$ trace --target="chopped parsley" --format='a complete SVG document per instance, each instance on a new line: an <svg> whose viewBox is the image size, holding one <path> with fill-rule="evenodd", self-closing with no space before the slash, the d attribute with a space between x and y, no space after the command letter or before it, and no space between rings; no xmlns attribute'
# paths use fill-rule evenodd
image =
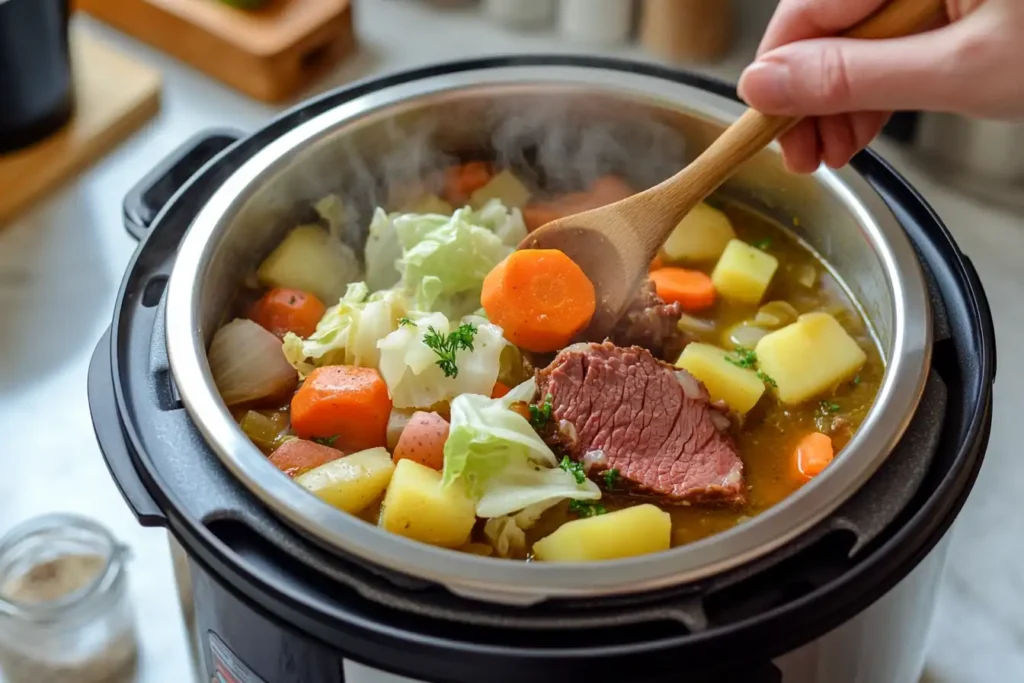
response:
<svg viewBox="0 0 1024 683"><path fill-rule="evenodd" d="M757 240L752 244L757 248L763 250L767 250L771 247L772 239L768 237Z"/></svg>
<svg viewBox="0 0 1024 683"><path fill-rule="evenodd" d="M821 401L819 405L821 412L825 414L833 414L839 411L841 408L837 403L826 401Z"/></svg>
<svg viewBox="0 0 1024 683"><path fill-rule="evenodd" d="M582 464L571 460L568 456L564 456L560 462L559 467L573 476L577 484L584 484L586 477Z"/></svg>
<svg viewBox="0 0 1024 683"><path fill-rule="evenodd" d="M739 345L734 352L725 356L726 361L741 368L753 368L757 362L757 355L752 349L748 349Z"/></svg>
<svg viewBox="0 0 1024 683"><path fill-rule="evenodd" d="M551 418L553 410L552 400L553 396L548 394L541 405L529 405L530 417L530 423L536 429L543 428Z"/></svg>
<svg viewBox="0 0 1024 683"><path fill-rule="evenodd" d="M311 440L316 443L326 446L333 446L334 442L339 438L339 435L334 435L329 437L313 437Z"/></svg>
<svg viewBox="0 0 1024 683"><path fill-rule="evenodd" d="M602 475L604 479L606 489L613 490L616 488L620 475L618 468L613 468L606 471Z"/></svg>
<svg viewBox="0 0 1024 683"><path fill-rule="evenodd" d="M399 326L414 326L414 323L407 317L401 317L398 321Z"/></svg>
<svg viewBox="0 0 1024 683"><path fill-rule="evenodd" d="M771 377L762 371L758 369L757 374L759 379L770 387L777 388L777 384L775 380Z"/></svg>
<svg viewBox="0 0 1024 683"><path fill-rule="evenodd" d="M574 499L569 502L569 511L575 513L580 517L583 518L606 514L607 510L604 506L598 503L593 503Z"/></svg>
<svg viewBox="0 0 1024 683"><path fill-rule="evenodd" d="M456 353L460 350L474 351L473 343L477 330L473 324L462 324L457 329L446 336L436 331L433 327L429 327L423 338L425 345L432 349L440 358L436 363L442 370L446 377L456 378L459 372L456 362Z"/></svg>

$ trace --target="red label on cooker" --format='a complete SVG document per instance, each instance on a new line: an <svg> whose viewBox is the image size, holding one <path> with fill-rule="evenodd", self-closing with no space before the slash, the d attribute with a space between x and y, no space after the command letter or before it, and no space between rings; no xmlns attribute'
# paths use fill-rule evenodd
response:
<svg viewBox="0 0 1024 683"><path fill-rule="evenodd" d="M267 683L247 667L223 642L216 634L208 631L213 669L213 673L211 677L211 683Z"/></svg>

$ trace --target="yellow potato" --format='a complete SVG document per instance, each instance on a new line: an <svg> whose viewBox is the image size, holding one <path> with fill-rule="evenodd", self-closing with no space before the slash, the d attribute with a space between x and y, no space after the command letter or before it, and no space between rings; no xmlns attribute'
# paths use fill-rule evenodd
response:
<svg viewBox="0 0 1024 683"><path fill-rule="evenodd" d="M260 283L269 288L279 287L300 289L315 294L327 307L335 304L344 293L351 276L358 271L358 261L353 251L318 225L302 225L293 229L263 262L256 273Z"/></svg>
<svg viewBox="0 0 1024 683"><path fill-rule="evenodd" d="M472 208L477 210L481 208L492 199L498 199L507 208L522 208L529 201L531 193L515 175L510 170L506 169L496 175L485 185L472 193L469 202Z"/></svg>
<svg viewBox="0 0 1024 683"><path fill-rule="evenodd" d="M441 483L441 473L411 460L403 459L398 462L383 503L379 525L390 532L428 544L449 548L459 548L466 544L476 520L474 501L468 497L461 482L457 481L443 489Z"/></svg>
<svg viewBox="0 0 1024 683"><path fill-rule="evenodd" d="M671 539L671 516L653 504L645 504L596 516L567 522L552 533L534 544L533 552L536 559L542 561L584 562L616 559L669 550Z"/></svg>
<svg viewBox="0 0 1024 683"><path fill-rule="evenodd" d="M710 262L720 257L729 241L736 237L730 221L725 213L705 203L701 203L682 219L664 245L663 250L666 260L670 263Z"/></svg>
<svg viewBox="0 0 1024 683"><path fill-rule="evenodd" d="M760 369L775 381L777 397L784 403L794 405L826 393L842 382L853 378L866 361L866 353L832 315L820 312L803 314L796 322L767 335L760 340L755 348Z"/></svg>
<svg viewBox="0 0 1024 683"><path fill-rule="evenodd" d="M712 401L722 400L732 409L742 414L746 413L758 402L765 389L764 381L757 376L756 370L740 367L728 360L730 356L728 352L709 344L693 342L687 345L675 365L686 370L705 385Z"/></svg>
<svg viewBox="0 0 1024 683"><path fill-rule="evenodd" d="M452 205L435 194L428 194L420 197L416 200L408 205L403 207L402 212L424 214L432 214L451 215L454 210Z"/></svg>
<svg viewBox="0 0 1024 683"><path fill-rule="evenodd" d="M716 290L724 299L754 305L758 304L766 291L778 266L778 260L772 255L734 238L729 241L711 276Z"/></svg>
<svg viewBox="0 0 1024 683"><path fill-rule="evenodd" d="M324 464L297 477L294 481L333 506L351 514L358 514L384 493L392 477L395 467L387 450L383 448L375 448L354 453Z"/></svg>

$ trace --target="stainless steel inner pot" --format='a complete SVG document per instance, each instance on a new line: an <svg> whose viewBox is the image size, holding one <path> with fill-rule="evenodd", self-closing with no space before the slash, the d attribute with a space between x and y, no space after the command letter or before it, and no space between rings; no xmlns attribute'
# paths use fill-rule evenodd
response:
<svg viewBox="0 0 1024 683"><path fill-rule="evenodd" d="M217 395L204 352L239 286L290 227L311 215L311 204L332 191L345 197L357 226L348 237L360 248L372 207L405 179L414 179L448 153L482 150L514 165L539 164L549 182L567 186L615 170L643 187L665 178L702 150L744 110L739 104L697 88L640 75L589 67L497 67L446 75L378 90L305 121L258 152L223 184L197 216L181 246L167 292L167 343L173 374L187 410L224 465L264 503L308 538L378 565L443 584L457 594L494 602L529 605L549 597L579 597L637 592L693 581L746 563L794 539L837 508L872 475L898 442L917 406L930 362L931 312L920 265L896 218L869 184L850 168L795 177L784 170L777 147L766 150L746 165L721 193L780 219L828 261L868 316L888 365L882 389L860 431L826 472L774 508L722 534L660 554L593 564L524 563L456 553L397 537L326 505L278 472L240 430Z"/></svg>

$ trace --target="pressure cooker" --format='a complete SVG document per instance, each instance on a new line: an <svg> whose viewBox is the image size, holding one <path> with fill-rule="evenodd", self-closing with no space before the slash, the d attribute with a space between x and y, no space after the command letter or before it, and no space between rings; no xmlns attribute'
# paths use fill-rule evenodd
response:
<svg viewBox="0 0 1024 683"><path fill-rule="evenodd" d="M98 343L88 377L94 428L113 478L141 525L166 528L173 539L179 585L204 680L279 683L322 683L397 675L420 681L679 681L763 683L915 683L920 675L952 526L982 465L991 424L996 355L991 314L975 268L925 201L874 152L861 152L846 169L798 176L785 172L775 146L754 157L720 192L779 220L832 266L878 331L887 365L887 392L877 402L856 462L734 530L658 555L570 570L451 553L408 542L332 510L276 474L229 420L212 387L203 352L239 284L319 197L345 187L360 229L345 237L360 245L373 207L382 201L381 177L419 173L436 151L574 158L569 171L597 163L628 175L636 185L652 184L677 171L744 111L731 87L693 74L615 59L563 56L520 56L478 59L417 69L349 85L301 104L254 133L220 130L199 133L139 182L125 199L125 226L140 242L120 289L110 329Z"/></svg>

